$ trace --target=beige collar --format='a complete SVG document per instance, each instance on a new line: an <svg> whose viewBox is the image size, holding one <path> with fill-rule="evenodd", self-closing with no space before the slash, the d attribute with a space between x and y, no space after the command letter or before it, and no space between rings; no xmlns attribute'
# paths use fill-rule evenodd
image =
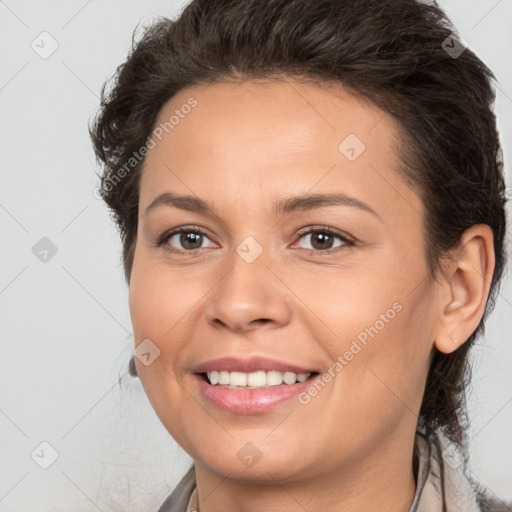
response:
<svg viewBox="0 0 512 512"><path fill-rule="evenodd" d="M190 497L186 510L186 512L198 512L198 502L197 487L194 487L193 491Z"/></svg>

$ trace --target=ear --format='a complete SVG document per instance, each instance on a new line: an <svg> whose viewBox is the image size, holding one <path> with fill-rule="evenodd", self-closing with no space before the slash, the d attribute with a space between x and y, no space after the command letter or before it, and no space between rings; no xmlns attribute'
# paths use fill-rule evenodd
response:
<svg viewBox="0 0 512 512"><path fill-rule="evenodd" d="M495 259L492 230L487 224L477 224L465 231L462 237L460 249L448 263L441 279L441 289L438 322L435 334L435 346L440 352L448 354L453 352L468 339L476 329L483 315L489 292L495 264Z"/></svg>

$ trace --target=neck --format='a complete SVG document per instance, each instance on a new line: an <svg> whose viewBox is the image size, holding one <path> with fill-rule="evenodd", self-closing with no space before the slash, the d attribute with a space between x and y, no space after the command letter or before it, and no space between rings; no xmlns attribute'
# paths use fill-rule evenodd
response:
<svg viewBox="0 0 512 512"><path fill-rule="evenodd" d="M412 504L416 488L416 477L413 466L414 438L411 443L403 443L391 451L389 446L380 445L372 454L367 454L355 465L337 467L311 478L298 475L280 481L272 476L272 470L264 471L257 481L249 481L246 477L234 478L213 472L205 466L196 462L196 482L199 499L199 512L261 512L261 510L291 512L341 511L360 512L408 512Z"/></svg>

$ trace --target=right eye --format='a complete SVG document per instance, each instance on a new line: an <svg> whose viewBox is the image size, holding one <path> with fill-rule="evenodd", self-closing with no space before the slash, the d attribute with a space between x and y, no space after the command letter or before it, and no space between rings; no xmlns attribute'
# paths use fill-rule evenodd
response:
<svg viewBox="0 0 512 512"><path fill-rule="evenodd" d="M203 247L201 247L202 243L205 239L209 240L206 235L206 233L197 227L189 228L182 228L176 228L170 231L167 231L158 238L157 246L164 246L164 249L168 251L182 254L193 253L196 251L200 251ZM181 244L181 249L175 247L177 244Z"/></svg>

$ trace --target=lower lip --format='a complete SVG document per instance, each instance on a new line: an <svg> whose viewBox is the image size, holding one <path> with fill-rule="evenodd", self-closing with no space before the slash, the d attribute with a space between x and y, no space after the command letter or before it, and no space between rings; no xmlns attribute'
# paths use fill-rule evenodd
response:
<svg viewBox="0 0 512 512"><path fill-rule="evenodd" d="M204 379L202 375L194 374L193 376L196 380L202 393L208 400L221 409L231 412L241 414L254 414L267 412L282 403L295 397L309 386L320 375L317 375L302 382L298 382L294 384L284 384L256 389L231 389L210 384Z"/></svg>

